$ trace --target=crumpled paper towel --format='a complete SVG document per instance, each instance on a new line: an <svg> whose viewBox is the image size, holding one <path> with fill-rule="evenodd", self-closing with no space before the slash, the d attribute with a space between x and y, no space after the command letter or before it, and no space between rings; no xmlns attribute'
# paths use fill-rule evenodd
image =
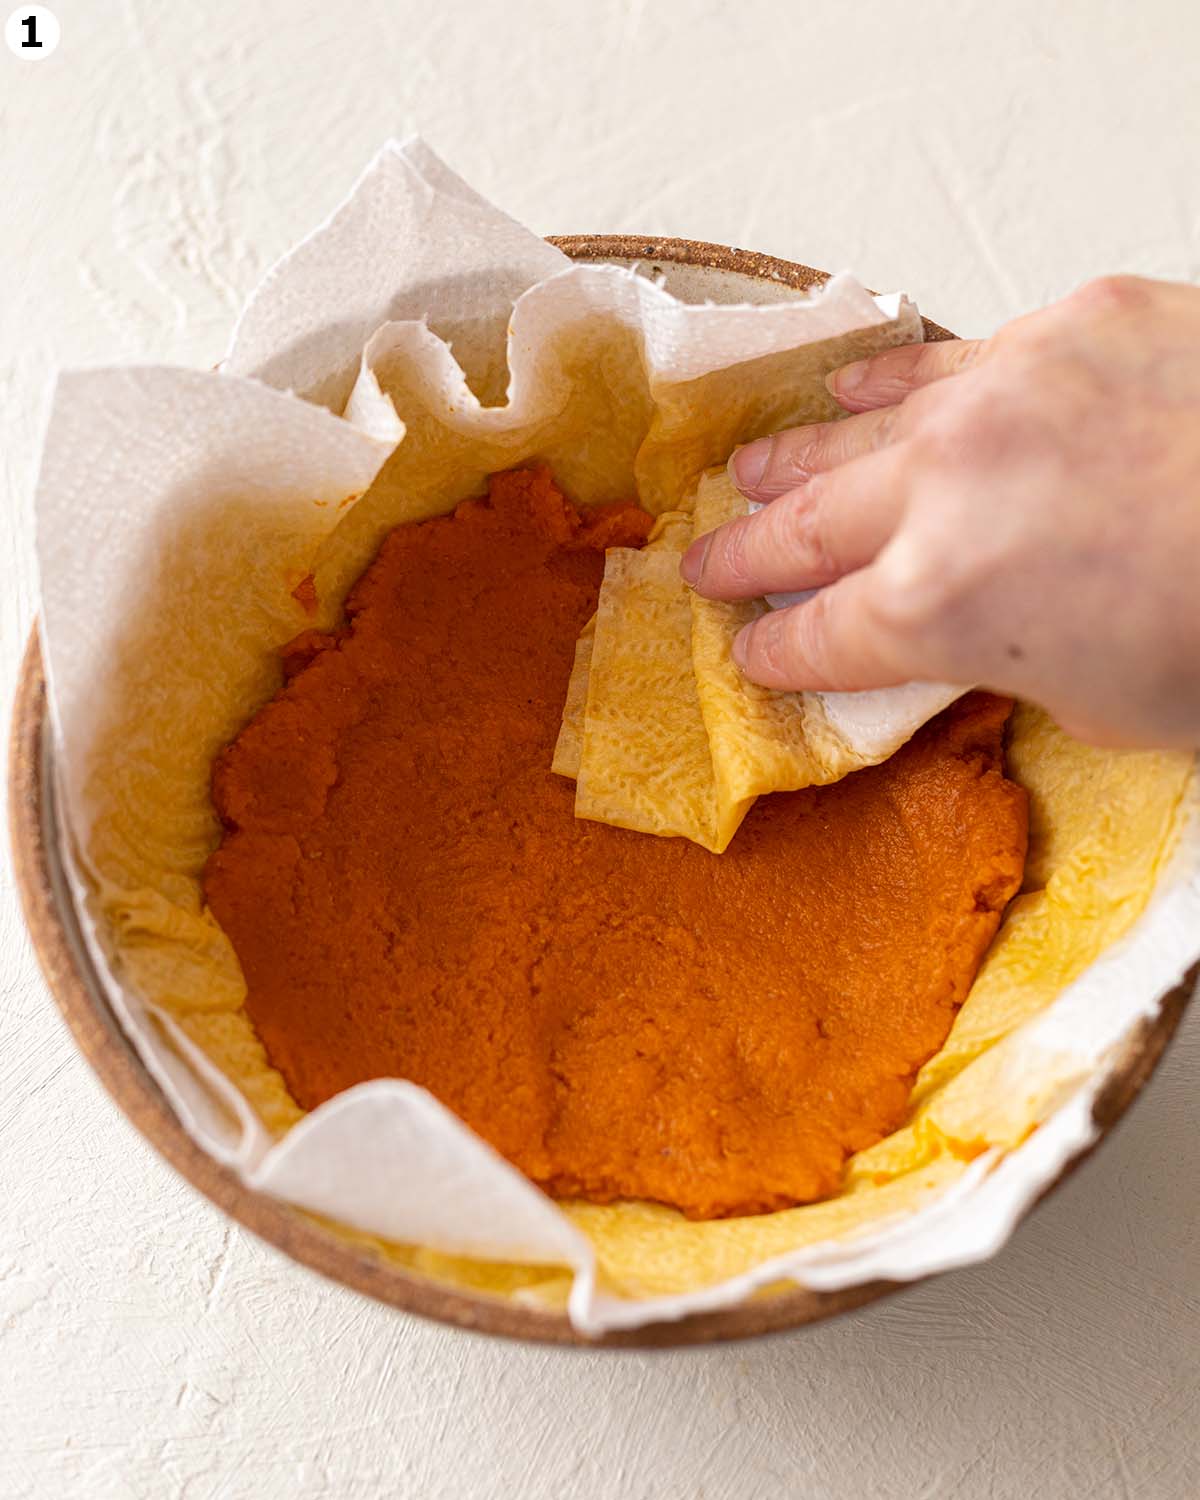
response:
<svg viewBox="0 0 1200 1500"><path fill-rule="evenodd" d="M829 1289L877 1277L907 1279L992 1254L1030 1201L1094 1135L1090 1109L1112 1055L1195 958L1200 942L1200 834L1190 762L1181 757L1102 758L1029 721L1036 816L1047 817L1046 848L1063 854L1044 886L1021 898L946 1049L917 1084L932 1101L831 1204L700 1226L648 1205L556 1206L423 1090L398 1079L364 1083L302 1118L245 1019L237 960L201 902L197 875L219 832L206 794L210 760L279 683L274 648L303 627L333 622L342 596L392 525L444 512L496 470L537 457L584 503L637 494L661 512L737 443L793 423L835 416L821 377L838 363L921 335L916 310L901 297L875 298L844 274L814 296L760 306L687 305L627 268L577 265L478 197L418 142L385 146L338 212L272 270L248 302L219 373L151 367L67 372L58 381L36 496L44 643L65 858L88 945L116 1013L194 1139L253 1186L368 1233L458 1256L568 1268L570 1318L589 1334L727 1305L781 1278ZM847 730L869 736L931 713L927 686L880 704L872 695L844 695ZM1067 794L1081 767L1113 816L1100 847ZM938 1130L985 1131L973 1162L935 1150ZM1050 976L1029 980L1029 945L1057 954ZM309 619L293 592L311 571L321 606ZM1095 871L1096 847L1109 850L1113 868Z"/></svg>

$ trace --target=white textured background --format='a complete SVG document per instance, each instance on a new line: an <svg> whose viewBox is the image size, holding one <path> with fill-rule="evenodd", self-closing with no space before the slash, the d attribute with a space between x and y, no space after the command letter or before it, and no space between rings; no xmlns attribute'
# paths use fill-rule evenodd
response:
<svg viewBox="0 0 1200 1500"><path fill-rule="evenodd" d="M275 256L331 209L385 135L418 129L475 185L542 232L645 230L748 245L912 291L927 312L961 333L980 334L1099 271L1122 269L1200 280L1200 9L1190 0L803 4L798 0L338 0L56 0L64 36L55 56L33 66L0 52L0 660L5 703L34 605L26 515L47 376L55 364L151 358L207 365L218 359L237 302ZM0 1497L186 1497L191 1500L622 1497L1061 1500L1072 1496L1192 1500L1200 1485L1200 1008L1120 1135L994 1261L822 1330L741 1347L659 1356L572 1354L494 1344L395 1315L313 1278L230 1226L158 1162L100 1092L52 1012L0 869Z"/></svg>

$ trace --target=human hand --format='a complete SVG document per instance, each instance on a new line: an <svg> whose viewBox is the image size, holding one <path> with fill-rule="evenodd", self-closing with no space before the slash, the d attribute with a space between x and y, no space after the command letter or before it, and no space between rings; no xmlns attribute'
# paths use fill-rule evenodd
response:
<svg viewBox="0 0 1200 1500"><path fill-rule="evenodd" d="M782 689L857 690L922 679L982 685L1042 703L1070 733L1099 743L1200 746L1200 288L1115 276L1094 281L1059 303L1009 324L988 340L939 342L893 349L831 375L829 387L850 418L780 433L737 450L729 468L741 491L767 507L695 541L680 565L685 580L707 598L734 599L820 587L812 600L763 616L738 636L733 654L750 680Z"/></svg>

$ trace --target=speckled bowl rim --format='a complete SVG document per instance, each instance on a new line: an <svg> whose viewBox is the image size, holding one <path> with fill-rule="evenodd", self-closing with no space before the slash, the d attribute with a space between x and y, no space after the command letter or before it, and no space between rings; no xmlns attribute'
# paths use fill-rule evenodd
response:
<svg viewBox="0 0 1200 1500"><path fill-rule="evenodd" d="M312 1270L398 1309L469 1330L521 1340L596 1348L648 1348L694 1345L755 1337L810 1325L853 1310L915 1283L873 1281L835 1292L815 1292L800 1288L756 1297L733 1307L589 1339L575 1329L564 1312L541 1309L498 1296L459 1290L402 1267L342 1237L309 1214L251 1188L202 1150L187 1134L112 1013L86 951L59 857L43 662L35 626L22 663L11 728L8 796L14 869L28 927L48 986L76 1043L117 1105L159 1155L220 1209L269 1244ZM822 285L827 273L755 252L694 241L633 235L551 237L574 259L693 266L806 288ZM1140 1024L1128 1040L1093 1110L1102 1140L1148 1080L1177 1027L1197 977L1199 965L1165 997L1156 1016ZM926 319L927 339L954 337ZM1071 1160L1048 1193L1095 1147Z"/></svg>

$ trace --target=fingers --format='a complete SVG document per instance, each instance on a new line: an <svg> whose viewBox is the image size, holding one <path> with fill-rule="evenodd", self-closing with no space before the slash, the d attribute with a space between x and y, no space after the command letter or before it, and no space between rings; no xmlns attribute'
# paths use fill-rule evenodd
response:
<svg viewBox="0 0 1200 1500"><path fill-rule="evenodd" d="M827 387L842 407L851 412L862 412L895 405L915 390L963 371L977 361L986 347L986 341L948 340L903 346L846 366L830 374L826 380Z"/></svg>
<svg viewBox="0 0 1200 1500"><path fill-rule="evenodd" d="M895 436L898 415L897 408L891 407L834 422L816 423L763 438L736 449L729 461L729 474L738 488L752 500L766 502L785 494L815 475L886 446Z"/></svg>
<svg viewBox="0 0 1200 1500"><path fill-rule="evenodd" d="M750 680L770 688L788 691L854 691L891 686L923 676L917 665L906 665L895 653L895 641L880 624L872 606L881 582L869 566L849 575L814 596L810 601L764 615L739 633L732 648L735 661Z"/></svg>
<svg viewBox="0 0 1200 1500"><path fill-rule="evenodd" d="M769 503L814 476L892 444L911 424L904 420L912 408L899 405L910 394L969 367L984 347L982 342L950 340L926 345L905 346L843 368L828 377L828 384L843 406L857 413L844 421L818 423L777 433L737 448L729 460L729 474L738 488L752 500Z"/></svg>
<svg viewBox="0 0 1200 1500"><path fill-rule="evenodd" d="M694 542L680 562L684 580L707 598L730 600L821 587L868 563L891 536L902 513L905 491L902 448L891 448L855 460L810 481L752 516L736 519Z"/></svg>

